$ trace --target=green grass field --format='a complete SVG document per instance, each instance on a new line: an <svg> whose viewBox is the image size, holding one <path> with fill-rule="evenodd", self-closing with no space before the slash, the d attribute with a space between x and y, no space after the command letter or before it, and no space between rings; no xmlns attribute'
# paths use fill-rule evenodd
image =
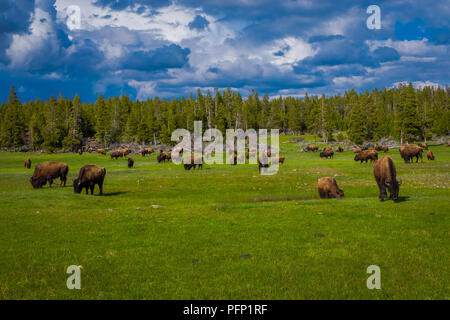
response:
<svg viewBox="0 0 450 320"><path fill-rule="evenodd" d="M128 170L125 160L113 160L102 155L61 153L53 154L0 152L0 299L449 299L450 260L449 223L450 149L443 146L430 147L437 160L404 165L396 149L388 153L395 161L398 175L403 181L398 202L380 202L371 164L355 163L352 152L337 153L333 160L319 159L319 153L304 153L286 137L281 137L282 154L287 160L275 176L260 176L256 165L204 165L203 170L185 171L181 165L156 163L156 154L143 158L134 154L135 168ZM26 157L32 158L32 168L38 163L49 160L66 162L70 168L67 188L60 188L58 178L53 187L34 190L29 182L33 169L24 169L23 162ZM107 169L103 197L99 197L97 186L93 196L73 193L72 182L83 164L96 164ZM318 177L334 176L345 193L345 199L319 200L316 184ZM369 290L366 286L368 265L378 265L381 269L381 290ZM81 290L67 290L68 265L81 265Z"/></svg>

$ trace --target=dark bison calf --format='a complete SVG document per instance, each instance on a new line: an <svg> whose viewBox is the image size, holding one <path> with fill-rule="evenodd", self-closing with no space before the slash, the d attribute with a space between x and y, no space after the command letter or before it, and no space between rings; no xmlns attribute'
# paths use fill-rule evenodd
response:
<svg viewBox="0 0 450 320"><path fill-rule="evenodd" d="M128 158L128 168L132 168L134 165L134 160L132 158Z"/></svg>
<svg viewBox="0 0 450 320"><path fill-rule="evenodd" d="M380 201L384 201L387 197L386 187L388 188L390 193L389 199L396 201L398 199L399 189L402 182L396 180L396 169L393 161L391 157L385 156L375 162L374 167L374 176L379 188L380 196L379 194Z"/></svg>
<svg viewBox="0 0 450 320"><path fill-rule="evenodd" d="M54 180L59 177L60 179L60 187L62 184L66 185L67 176L69 169L67 163L57 162L44 162L37 165L33 175L30 179L30 183L32 184L33 188L42 188L48 181L50 188Z"/></svg>
<svg viewBox="0 0 450 320"><path fill-rule="evenodd" d="M31 161L28 157L24 162L24 166L29 169L31 166Z"/></svg>
<svg viewBox="0 0 450 320"><path fill-rule="evenodd" d="M94 189L96 183L99 187L99 191L100 189L99 195L103 195L103 186L104 178L106 174L106 169L99 167L95 165L85 165L79 170L78 178L73 181L74 193L80 193L84 187L86 190L86 194L88 194L88 187L90 190L92 196Z"/></svg>
<svg viewBox="0 0 450 320"><path fill-rule="evenodd" d="M319 179L318 180L318 189L319 195L321 199L334 198L338 198L340 199L344 197L344 191L339 188L335 179L330 177L324 177Z"/></svg>
<svg viewBox="0 0 450 320"><path fill-rule="evenodd" d="M430 160L435 160L434 154L433 154L431 150L430 149L427 153L427 159Z"/></svg>

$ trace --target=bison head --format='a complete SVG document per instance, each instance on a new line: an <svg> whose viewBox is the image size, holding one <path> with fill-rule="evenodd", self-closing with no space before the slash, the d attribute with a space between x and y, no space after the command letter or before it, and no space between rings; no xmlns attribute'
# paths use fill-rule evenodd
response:
<svg viewBox="0 0 450 320"><path fill-rule="evenodd" d="M32 176L30 179L30 183L32 184L33 188L42 188L42 186L46 184L46 180L45 178Z"/></svg>
<svg viewBox="0 0 450 320"><path fill-rule="evenodd" d="M74 192L77 193L81 193L82 188L81 185L80 181L79 179L75 179L73 182Z"/></svg>
<svg viewBox="0 0 450 320"><path fill-rule="evenodd" d="M394 200L394 201L398 200L399 190L399 188L402 183L402 181L392 180L394 181L386 181L385 183L389 190L390 194L390 199Z"/></svg>
<svg viewBox="0 0 450 320"><path fill-rule="evenodd" d="M354 158L354 161L359 161L360 159L360 154L356 154Z"/></svg>
<svg viewBox="0 0 450 320"><path fill-rule="evenodd" d="M338 188L336 191L336 196L338 199L342 199L344 197L344 193L343 190L342 190Z"/></svg>

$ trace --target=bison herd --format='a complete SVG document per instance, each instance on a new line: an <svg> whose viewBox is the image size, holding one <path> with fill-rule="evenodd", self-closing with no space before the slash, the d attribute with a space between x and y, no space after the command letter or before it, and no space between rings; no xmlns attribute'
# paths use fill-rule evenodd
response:
<svg viewBox="0 0 450 320"><path fill-rule="evenodd" d="M379 197L381 202L387 199L387 189L389 193L389 199L398 201L399 189L402 182L397 179L394 161L388 155L378 160L378 152L383 150L384 154L389 151L389 147L375 145L372 149L364 150L360 147L356 147L353 152L356 153L354 160L367 163L369 161L373 163L373 173L379 189ZM48 183L51 188L54 179L60 178L60 186L66 186L67 176L69 169L67 163L46 161L37 165L30 180L33 188L41 188ZM99 186L99 195L103 195L103 184L107 169L94 165L89 164L83 166L79 171L77 178L73 182L74 193L80 193L84 188L87 195L89 189L93 195L95 185ZM423 162L423 149L427 150L427 160L435 160L434 155L426 143L420 145L407 143L399 148L400 155L405 163L412 163L415 157L417 163L419 159ZM338 186L335 178L325 177L318 179L317 184L320 199L335 198L340 199L344 197L344 192ZM123 148L116 151L110 152L110 159L127 158L127 168L133 168L134 160L127 156L132 152L127 148ZM184 163L184 170L196 169L197 165L201 170L203 162L203 155L191 155L191 163ZM271 151L259 154L257 160L259 171L269 167L269 157L271 157ZM171 153L161 150L156 158L158 163L171 161ZM334 152L331 147L325 147L319 155L322 158L333 158ZM237 150L231 150L230 163L236 166L238 159ZM141 157L154 152L152 148L147 147L140 151ZM314 152L319 150L317 145L309 145L303 150ZM246 150L246 158L256 155L256 150ZM31 168L31 159L27 158L24 162L25 168ZM272 162L284 163L285 157L279 156ZM99 148L96 152L103 155L107 154L105 149ZM344 148L338 147L335 152L343 152ZM78 148L78 154L82 155L82 150ZM206 158L212 155L207 153Z"/></svg>

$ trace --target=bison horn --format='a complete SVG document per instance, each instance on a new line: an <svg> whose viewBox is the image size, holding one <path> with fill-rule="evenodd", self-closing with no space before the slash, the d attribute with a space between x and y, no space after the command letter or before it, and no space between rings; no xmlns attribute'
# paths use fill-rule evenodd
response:
<svg viewBox="0 0 450 320"><path fill-rule="evenodd" d="M388 186L390 186L390 181L385 181L385 185Z"/></svg>

